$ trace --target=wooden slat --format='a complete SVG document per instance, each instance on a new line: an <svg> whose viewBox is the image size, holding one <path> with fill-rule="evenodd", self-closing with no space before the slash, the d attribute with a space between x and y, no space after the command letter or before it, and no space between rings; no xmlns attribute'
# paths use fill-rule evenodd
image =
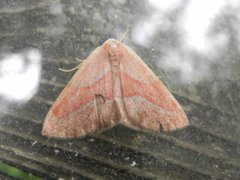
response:
<svg viewBox="0 0 240 180"><path fill-rule="evenodd" d="M240 175L238 174L239 164L238 166L239 145L226 139L219 137L213 133L210 133L206 130L203 131L193 126L186 129L168 135L160 133L154 134L143 133L130 130L122 127L118 127L95 137L94 142L99 142L92 145L103 144L99 147L87 148L95 151L88 157L94 157L91 155L101 154L101 159L107 159L111 158L115 160L115 162L117 157L128 159L126 161L129 166L128 171L131 171L131 162L137 165L139 170L134 170L132 171L139 174L142 168L149 172L151 172L149 177L159 176L163 173L157 171L160 166L164 172L171 176L173 168L169 167L174 167L175 175L181 176L181 172L187 172L188 177L196 177L200 178L215 177L230 177ZM11 131L21 132L16 136L23 136L23 131L27 128L27 134L31 135L41 136L41 124L40 124L49 108L52 101L48 102L43 99L51 87L54 92L54 87L42 84L38 94L33 99L23 106L17 107L12 107L10 112L12 117L5 116L1 122L3 126L1 130L6 130L8 126L12 128L15 127L16 129ZM119 156L110 157L101 152L105 146L115 150L117 148L119 152L124 151L127 147L127 151L131 151L137 153L137 157L148 157L145 162L139 160L139 158L134 159L134 153L130 154L131 160L129 161L128 157L123 157L122 154L116 154ZM73 150L69 146L64 144L65 150ZM114 147L116 143L122 147L120 148ZM155 162L149 166L148 162ZM104 162L108 164L113 165L111 162ZM60 91L57 87L56 94ZM105 143L99 143L104 139ZM227 151L229 147L231 147L231 151ZM114 155L114 151L109 153ZM137 145L132 143L136 141ZM159 164L159 161L164 161L165 161ZM123 164L123 159L122 162L116 162ZM197 109L201 109L200 105ZM40 143L44 143L43 139ZM75 149L78 153L79 149ZM24 143L24 140L19 141ZM18 117L24 117L19 119ZM78 146L82 147L83 145Z"/></svg>
<svg viewBox="0 0 240 180"><path fill-rule="evenodd" d="M202 162L202 166L206 168L206 164L205 166L206 161L203 161L204 159L207 160L211 160L214 166L215 165L224 168L227 170L227 166L225 164L225 167L221 165L220 161L213 158L207 154L202 156L200 151L195 152L187 149L188 145L185 150L182 150L181 151L175 141L173 141L171 146L169 146L171 143L171 139L170 142L166 141L166 138L163 137L167 135L165 135L160 139L156 137L153 136L147 137L148 135L140 133L141 132L127 132L126 134L126 130L131 131L125 128L122 131L118 130L119 131L114 130L112 131L116 134L111 134L110 131L106 132L107 134L110 133L107 137L108 141L117 143L116 142L120 141L123 145L128 147L129 140L131 141L137 137L137 139L141 145L141 146L132 146L132 148L136 150L140 149L145 152L152 154L158 154L154 156L159 156L160 151L161 152L163 153L165 157L161 157L160 159L168 159L168 160L174 157L177 158L179 154L174 155L174 151L179 153L180 156L182 156L184 151L186 151L185 153L188 159L187 166L185 162L186 169L186 167L192 169L193 171L192 165L198 164L198 166ZM22 128L26 128L28 129L28 133L32 134L38 131L37 135L40 135L41 127L36 129L34 125L28 122L25 122L25 120L18 120L25 126ZM91 148L92 151L95 150L93 154L100 153L99 150L104 149L104 145L106 145L106 143L102 143L104 144L100 147ZM6 119L10 127L16 126L21 128L21 125L16 124L14 125L15 120L13 120L11 125L11 119ZM196 162L193 160L197 157L202 161ZM176 158L171 164L176 164ZM184 165L183 160L182 161L181 159L180 164ZM29 124L29 129L27 128L25 124ZM160 167L161 166L152 165L154 166L150 168L156 167ZM208 170L206 174L210 174L212 173ZM136 160L132 160L136 163L139 162ZM172 148L174 150L172 153L170 153ZM100 140L95 140L93 141L97 142ZM154 147L157 143L158 147ZM195 169L200 169L199 166ZM146 155L142 155L142 156L147 157ZM82 146L86 146L84 145L80 145L80 147ZM109 144L107 147L111 147ZM165 151L163 147L167 149ZM146 142L142 144L141 144L142 142ZM148 142L150 144L145 144ZM117 149L113 147L112 147L113 149ZM168 154L171 156L166 156ZM204 169L202 173L204 174ZM120 134L115 133L119 132ZM147 148L145 147L149 147L149 149ZM121 155L119 156L123 158ZM104 158L108 158L110 157L106 157ZM192 159L188 158L192 157Z"/></svg>
<svg viewBox="0 0 240 180"><path fill-rule="evenodd" d="M1 172L0 173L0 179L3 180L12 180L12 177L9 176Z"/></svg>
<svg viewBox="0 0 240 180"><path fill-rule="evenodd" d="M2 137L0 137L6 141L2 143L1 148L9 149L13 152L20 156L28 157L28 158L38 162L45 163L54 167L57 167L67 171L71 171L79 173L83 173L82 170L78 170L83 168L88 174L101 174L97 179L101 176L107 177L118 178L130 177L134 179L134 178L138 177L144 179L149 179L144 177L144 173L142 176L134 175L134 173L128 173L124 171L124 166L119 166L111 162L112 161L105 160L96 156L94 158L93 154L89 154L85 149L83 152L74 152L70 145L69 147L69 142L65 142L65 146L63 146L58 142L53 140L49 142L30 135L25 134L17 132L15 129L11 129L6 127L0 127ZM21 142L25 142L23 148ZM15 147L8 145L13 143ZM31 147L30 151L28 147ZM114 168L115 165L118 168ZM84 175L88 177L86 173ZM89 172L92 170L94 172ZM106 164L112 165L110 166Z"/></svg>

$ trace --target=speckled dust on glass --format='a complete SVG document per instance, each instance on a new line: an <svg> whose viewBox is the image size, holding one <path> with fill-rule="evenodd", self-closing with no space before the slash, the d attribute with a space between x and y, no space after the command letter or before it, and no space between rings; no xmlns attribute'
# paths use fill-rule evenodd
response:
<svg viewBox="0 0 240 180"><path fill-rule="evenodd" d="M133 50L123 44L119 41L112 39L108 39L104 44L93 51L90 55L83 63L70 81L66 86L52 106L46 117L43 128L42 134L46 136L53 137L69 138L74 137L82 137L88 134L103 130L114 126L119 123L131 128L138 130L142 130L146 129L150 130L159 131L162 129L165 131L169 131L184 127L189 124L188 119L182 108L171 94L158 78Z"/></svg>

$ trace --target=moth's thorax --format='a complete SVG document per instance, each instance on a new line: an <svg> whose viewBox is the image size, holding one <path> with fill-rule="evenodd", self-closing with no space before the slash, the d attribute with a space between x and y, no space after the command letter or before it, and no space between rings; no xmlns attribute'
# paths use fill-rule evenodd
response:
<svg viewBox="0 0 240 180"><path fill-rule="evenodd" d="M107 40L104 44L103 47L107 54L109 62L111 66L112 71L113 73L117 73L119 69L120 61L120 42L113 39L111 39Z"/></svg>
<svg viewBox="0 0 240 180"><path fill-rule="evenodd" d="M108 60L111 68L112 74L112 94L118 116L119 121L124 122L122 121L126 120L126 112L124 107L122 91L121 82L119 74L120 70L121 52L121 42L118 41L113 39L109 39L104 43L103 47L108 57Z"/></svg>

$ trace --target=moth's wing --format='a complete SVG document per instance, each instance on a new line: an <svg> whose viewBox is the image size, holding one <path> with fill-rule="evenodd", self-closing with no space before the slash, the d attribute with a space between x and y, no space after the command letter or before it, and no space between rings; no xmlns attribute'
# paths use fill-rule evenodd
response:
<svg viewBox="0 0 240 180"><path fill-rule="evenodd" d="M43 128L42 133L43 135L53 137L60 137L64 138L73 137L80 137L86 135L86 134L95 132L101 129L106 128L115 124L116 119L116 110L113 103L112 96L112 83L111 70L108 62L107 61L107 55L101 46L99 47L86 59L78 70L66 86L52 106L46 117Z"/></svg>
<svg viewBox="0 0 240 180"><path fill-rule="evenodd" d="M186 115L182 108L173 96L154 73L150 69L141 59L138 55L129 48L123 45L121 47L122 60L121 58L120 72L121 76L122 90L128 120L124 124L136 129L143 129L145 128L153 130L160 130L162 126L164 131L174 130L180 128L187 126L189 123Z"/></svg>

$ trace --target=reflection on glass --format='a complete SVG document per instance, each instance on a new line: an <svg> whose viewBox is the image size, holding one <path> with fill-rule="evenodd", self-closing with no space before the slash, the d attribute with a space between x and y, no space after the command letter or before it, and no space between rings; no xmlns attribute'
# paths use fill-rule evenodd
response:
<svg viewBox="0 0 240 180"><path fill-rule="evenodd" d="M149 5L152 9L149 15L139 19L133 27L132 34L133 41L140 46L148 48L153 47L157 43L161 44L161 50L159 57L158 65L163 69L170 72L176 72L181 84L195 84L207 79L213 78L212 65L222 66L223 62L218 60L226 54L226 50L231 43L231 33L239 31L235 26L239 25L238 22L240 17L238 12L239 2L235 1L228 1L224 0L207 2L203 1L181 1L171 0L166 2L150 0ZM231 73L227 72L222 76L231 78ZM239 41L239 36L237 33L233 40ZM227 23L227 16L232 17L231 21ZM231 29L228 29L228 23L232 24Z"/></svg>
<svg viewBox="0 0 240 180"><path fill-rule="evenodd" d="M10 54L5 55L0 61L0 96L4 98L9 100L22 101L26 101L30 99L36 92L40 78L41 62L41 54L39 50L35 49L27 49L22 52L18 53Z"/></svg>

